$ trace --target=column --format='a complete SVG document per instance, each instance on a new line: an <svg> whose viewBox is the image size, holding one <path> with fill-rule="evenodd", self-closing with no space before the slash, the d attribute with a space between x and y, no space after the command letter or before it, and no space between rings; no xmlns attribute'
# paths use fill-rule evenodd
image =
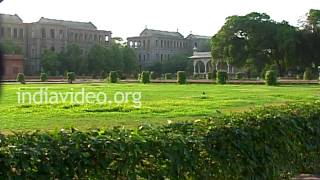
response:
<svg viewBox="0 0 320 180"><path fill-rule="evenodd" d="M207 74L207 62L203 61L205 68L205 74Z"/></svg>

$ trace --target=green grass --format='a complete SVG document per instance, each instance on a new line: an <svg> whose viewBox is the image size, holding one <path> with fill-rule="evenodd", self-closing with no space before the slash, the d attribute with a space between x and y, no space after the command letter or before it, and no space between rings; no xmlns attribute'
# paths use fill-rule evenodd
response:
<svg viewBox="0 0 320 180"><path fill-rule="evenodd" d="M2 86L2 95L0 103L0 131L5 132L24 130L53 130L73 127L84 130L90 128L104 128L114 126L136 127L143 124L150 124L157 125L166 123L169 121L182 121L203 118L213 115L218 112L224 112L243 111L258 106L287 103L288 102L306 101L320 99L320 86L314 85L299 85L271 87L260 85L188 85L162 84L152 84L148 85L140 84L76 84L71 85L63 84L54 84L50 85L32 84L26 85L8 84ZM74 91L79 91L83 88L86 88L86 92L105 92L112 98L116 91L127 92L142 92L142 107L139 109L134 108L132 102L121 106L105 104L101 105L95 104L73 105L69 103L64 104L26 105L18 105L17 93L21 87L21 91L29 91L34 92L39 91L39 87L48 87L49 91L66 92L73 88Z"/></svg>

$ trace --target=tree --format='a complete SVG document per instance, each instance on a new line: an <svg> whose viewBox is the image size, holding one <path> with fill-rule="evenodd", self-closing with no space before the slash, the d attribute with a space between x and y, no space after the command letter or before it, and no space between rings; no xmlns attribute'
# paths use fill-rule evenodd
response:
<svg viewBox="0 0 320 180"><path fill-rule="evenodd" d="M95 46L91 48L88 54L88 68L90 73L96 75L102 74L100 73L104 71L107 72L111 71L110 66L110 59L111 59L109 50L104 47L99 45L95 45Z"/></svg>
<svg viewBox="0 0 320 180"><path fill-rule="evenodd" d="M4 54L22 54L22 52L23 52L21 47L16 44L12 41L7 40L7 42L6 40L3 44L3 48L2 46Z"/></svg>
<svg viewBox="0 0 320 180"><path fill-rule="evenodd" d="M132 74L137 72L138 68L138 59L136 54L134 50L128 47L124 47L122 50L123 62L124 62L123 67L123 72L127 74Z"/></svg>
<svg viewBox="0 0 320 180"><path fill-rule="evenodd" d="M297 61L296 55L297 41L297 29L286 22L285 21L280 23L273 21L267 14L254 12L243 16L232 16L228 17L226 23L212 39L212 55L214 60L222 60L237 67L253 67L256 71L261 72L266 64L276 64L278 67L279 73L283 75L285 71Z"/></svg>
<svg viewBox="0 0 320 180"><path fill-rule="evenodd" d="M41 64L44 71L45 72L55 72L60 70L61 68L61 63L59 58L59 54L56 53L50 50L45 50L42 56L41 60Z"/></svg>

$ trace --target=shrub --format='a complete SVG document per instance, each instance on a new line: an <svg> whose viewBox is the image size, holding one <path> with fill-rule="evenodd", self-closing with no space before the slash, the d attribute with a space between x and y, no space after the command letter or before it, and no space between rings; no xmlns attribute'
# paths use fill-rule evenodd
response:
<svg viewBox="0 0 320 180"><path fill-rule="evenodd" d="M141 75L141 82L145 84L150 83L150 72L148 71L143 71Z"/></svg>
<svg viewBox="0 0 320 180"><path fill-rule="evenodd" d="M236 73L236 79L238 80L242 80L244 77L244 73L240 72Z"/></svg>
<svg viewBox="0 0 320 180"><path fill-rule="evenodd" d="M76 80L76 76L74 72L68 72L67 75L68 83L72 84L74 80L75 81Z"/></svg>
<svg viewBox="0 0 320 180"><path fill-rule="evenodd" d="M25 84L25 75L22 73L18 73L17 76L16 81L22 83L20 84Z"/></svg>
<svg viewBox="0 0 320 180"><path fill-rule="evenodd" d="M165 80L170 80L174 77L172 77L172 73L165 73Z"/></svg>
<svg viewBox="0 0 320 180"><path fill-rule="evenodd" d="M109 76L109 82L113 83L117 83L118 79L118 73L115 71L110 71Z"/></svg>
<svg viewBox="0 0 320 180"><path fill-rule="evenodd" d="M185 71L178 71L177 74L177 83L182 84L186 84L187 82L187 76Z"/></svg>
<svg viewBox="0 0 320 180"><path fill-rule="evenodd" d="M48 77L47 73L42 73L41 72L40 77L41 82L46 82L48 79Z"/></svg>
<svg viewBox="0 0 320 180"><path fill-rule="evenodd" d="M216 77L217 83L220 84L226 84L228 79L228 73L225 71L218 71Z"/></svg>
<svg viewBox="0 0 320 180"><path fill-rule="evenodd" d="M306 80L312 80L312 70L310 68L306 68L305 73L304 71L303 79Z"/></svg>
<svg viewBox="0 0 320 180"><path fill-rule="evenodd" d="M150 78L151 80L155 80L157 77L156 73L153 71L151 71L150 74Z"/></svg>
<svg viewBox="0 0 320 180"><path fill-rule="evenodd" d="M276 65L271 65L267 64L264 68L262 72L261 71L261 75L262 79L265 79L266 75L266 72L272 70L276 72L276 76L278 76L278 69Z"/></svg>
<svg viewBox="0 0 320 180"><path fill-rule="evenodd" d="M268 71L267 71L265 76L265 80L266 84L270 86L274 86L277 85L277 75L276 71L272 70Z"/></svg>
<svg viewBox="0 0 320 180"><path fill-rule="evenodd" d="M70 179L201 179L287 179L300 173L316 173L320 168L320 102L307 104L295 104L258 109L250 112L227 115L219 115L213 119L201 120L190 122L173 123L169 125L156 127L144 126L134 130L130 130L122 128L116 128L108 130L99 129L83 132L73 129L69 131L51 132L17 133L6 135L0 135L0 179L35 179L41 178Z"/></svg>

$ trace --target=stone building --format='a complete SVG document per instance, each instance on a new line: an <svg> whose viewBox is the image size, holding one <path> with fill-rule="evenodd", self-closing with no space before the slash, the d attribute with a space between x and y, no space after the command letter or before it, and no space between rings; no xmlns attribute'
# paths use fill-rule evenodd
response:
<svg viewBox="0 0 320 180"><path fill-rule="evenodd" d="M129 37L127 40L129 47L135 49L138 56L140 68L148 67L157 62L161 63L165 61L178 54L192 54L194 47L203 46L203 44L208 44L210 37L193 35L191 34L186 38L178 32L174 32L154 30L145 28L141 33L140 36L134 37Z"/></svg>
<svg viewBox="0 0 320 180"><path fill-rule="evenodd" d="M1 14L2 23L1 26L1 36L2 42L11 41L22 48L25 59L25 73L29 75L37 75L41 70L41 57L44 51L47 49L57 52L62 52L69 44L75 44L79 46L84 54L88 52L93 45L100 44L108 46L111 42L111 31L98 30L96 26L90 22L79 22L59 20L44 18L42 17L39 21L32 23L23 23L22 19L17 15L9 15Z"/></svg>

